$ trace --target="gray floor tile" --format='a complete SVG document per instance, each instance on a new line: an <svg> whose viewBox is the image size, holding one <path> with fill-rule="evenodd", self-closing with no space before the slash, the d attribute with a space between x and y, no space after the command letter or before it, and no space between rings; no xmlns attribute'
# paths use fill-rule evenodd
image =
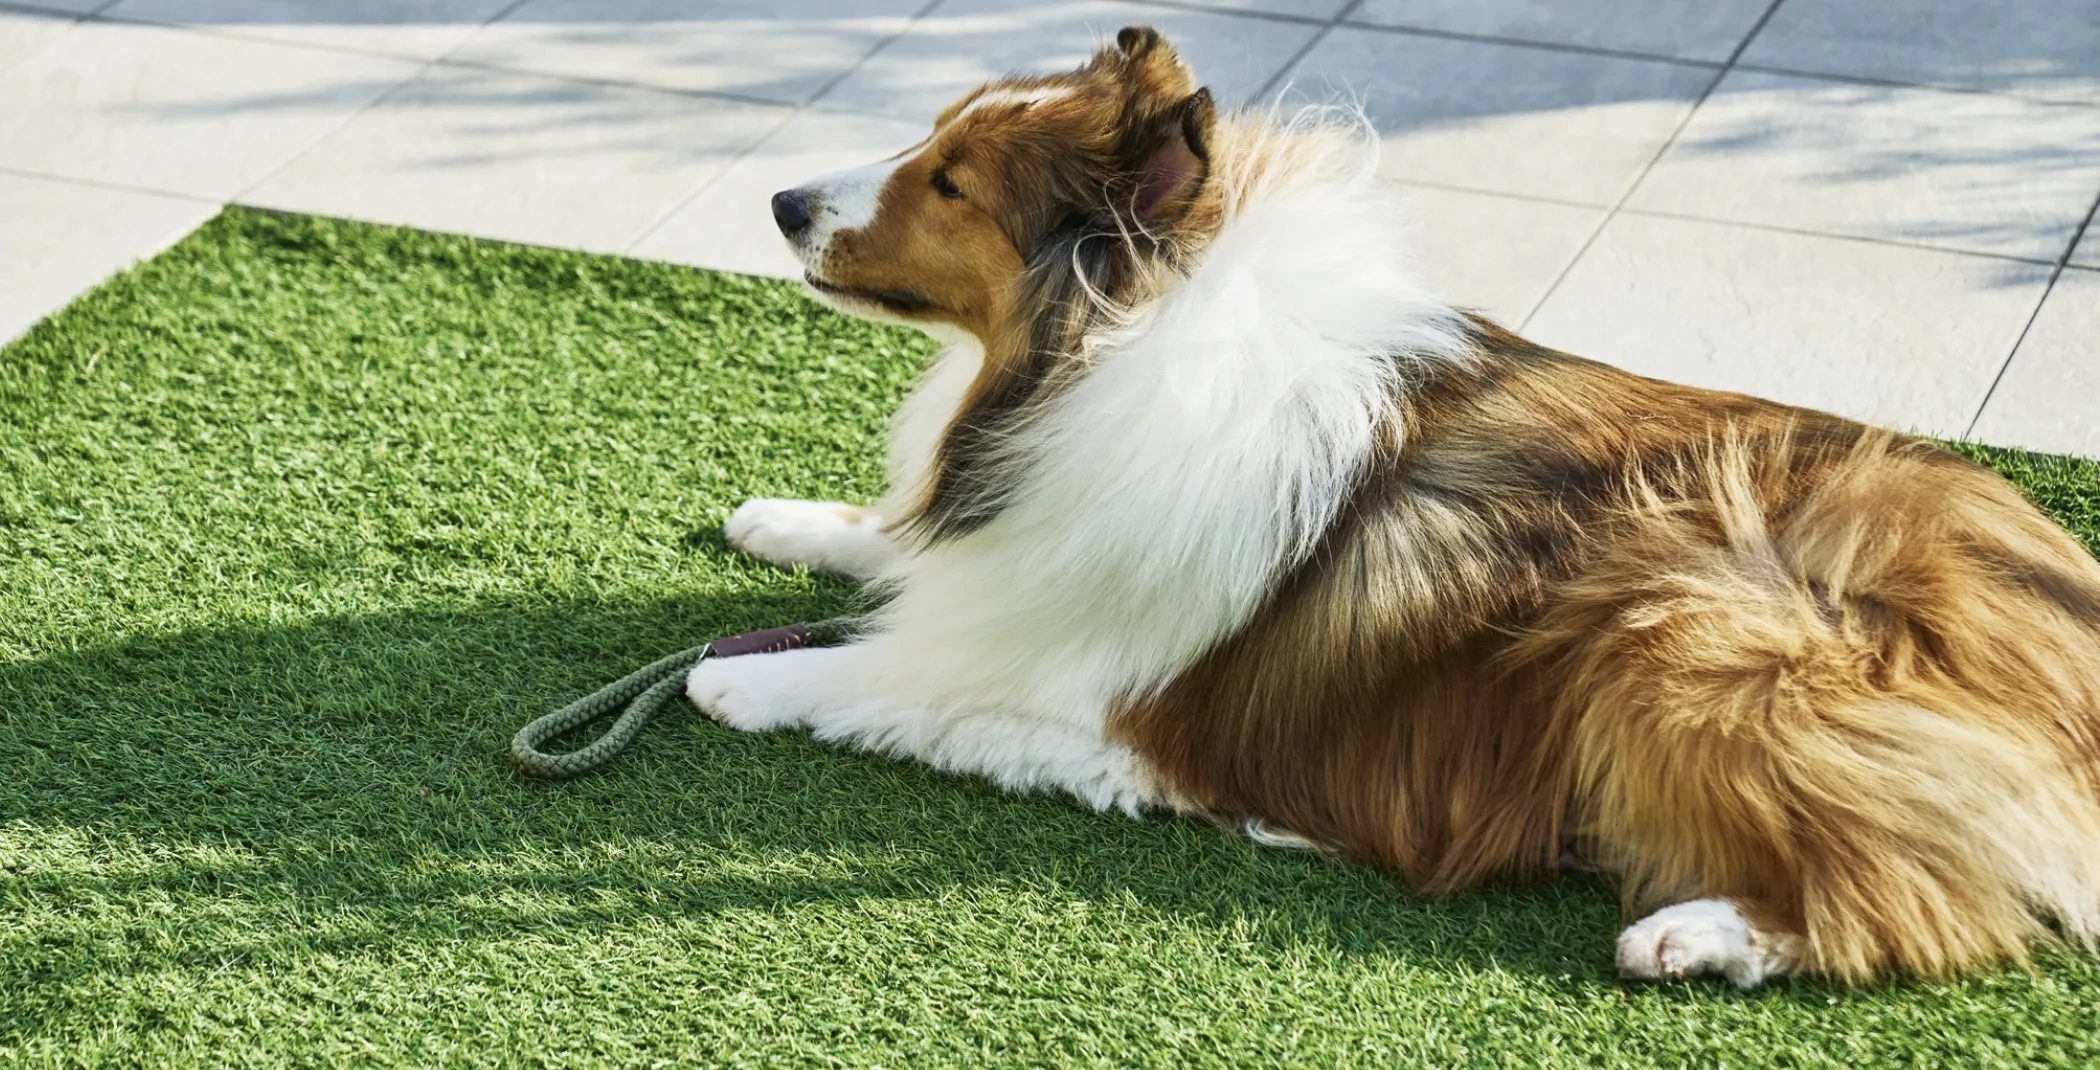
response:
<svg viewBox="0 0 2100 1070"><path fill-rule="evenodd" d="M480 24L497 14L510 0L122 0L100 14L106 17L188 25L240 36L314 46L360 50L418 58L433 58L449 50Z"/></svg>
<svg viewBox="0 0 2100 1070"><path fill-rule="evenodd" d="M1245 102L1262 89L1318 31L1311 25L1105 0L949 0L915 23L910 31L873 55L858 71L823 96L818 105L828 110L875 113L928 122L965 90L993 77L1016 71L1039 73L1071 69L1111 42L1119 28L1135 23L1156 26L1192 65L1198 78L1228 107Z"/></svg>
<svg viewBox="0 0 2100 1070"><path fill-rule="evenodd" d="M1637 208L2053 261L2061 253L2100 190L2100 108L2052 104L1992 95L1826 81L1737 70L1726 76L1628 201Z"/></svg>
<svg viewBox="0 0 2100 1070"><path fill-rule="evenodd" d="M1775 398L1901 429L1956 436L1965 429L2047 283L2049 267L1936 251L1706 222L1621 214L1611 221L1529 323L1527 333L1539 341L1656 377Z"/></svg>
<svg viewBox="0 0 2100 1070"><path fill-rule="evenodd" d="M70 17L54 13L0 8L0 72L4 70L48 44L77 21Z"/></svg>
<svg viewBox="0 0 2100 1070"><path fill-rule="evenodd" d="M1350 14L1350 21L1720 62L1726 60L1748 35L1772 0L1367 0Z"/></svg>
<svg viewBox="0 0 2100 1070"><path fill-rule="evenodd" d="M1384 170L1392 177L1499 192L1608 205L1616 201L1663 145L1715 72L1680 64L1341 27L1320 42L1293 72L1293 95L1316 99L1358 99L1387 142Z"/></svg>
<svg viewBox="0 0 2100 1070"><path fill-rule="evenodd" d="M86 22L0 74L0 166L222 199L267 175L349 117L354 111L414 74L414 64L392 59L288 47L189 31L119 23Z"/></svg>
<svg viewBox="0 0 2100 1070"><path fill-rule="evenodd" d="M1331 19L1349 5L1349 0L1168 0L1172 3L1211 8L1226 11L1265 13L1323 20Z"/></svg>
<svg viewBox="0 0 2100 1070"><path fill-rule="evenodd" d="M219 211L216 203L78 184L65 181L0 174L0 342L16 337L40 320L134 261L155 254Z"/></svg>
<svg viewBox="0 0 2100 1070"><path fill-rule="evenodd" d="M2057 280L1977 422L1971 438L1986 443L2100 458L2100 271L2069 269Z"/></svg>
<svg viewBox="0 0 2100 1070"><path fill-rule="evenodd" d="M111 2L111 0L9 0L8 6L12 7L82 15L89 14Z"/></svg>
<svg viewBox="0 0 2100 1070"><path fill-rule="evenodd" d="M769 206L770 195L826 173L877 161L914 144L926 136L926 123L804 110L737 162L693 199L629 250L632 255L723 270L782 277L800 277L802 270L773 223Z"/></svg>
<svg viewBox="0 0 2100 1070"><path fill-rule="evenodd" d="M1797 70L1955 87L2015 92L2043 97L2100 102L2100 9L2093 0L1786 0L1745 52L1743 62Z"/></svg>
<svg viewBox="0 0 2100 1070"><path fill-rule="evenodd" d="M1562 205L1482 193L1410 185L1406 190L1412 205L1410 253L1421 278L1432 292L1457 306L1480 311L1512 327L1523 321L1602 219L1605 209Z"/></svg>
<svg viewBox="0 0 2100 1070"><path fill-rule="evenodd" d="M516 70L693 91L717 92L801 104L857 64L884 41L902 31L925 0L537 0L530 0L501 20L478 31L450 58Z"/></svg>
<svg viewBox="0 0 2100 1070"><path fill-rule="evenodd" d="M788 117L788 109L462 68L439 67L373 106L271 179L242 197L244 203L472 234L491 238L609 252L619 251Z"/></svg>

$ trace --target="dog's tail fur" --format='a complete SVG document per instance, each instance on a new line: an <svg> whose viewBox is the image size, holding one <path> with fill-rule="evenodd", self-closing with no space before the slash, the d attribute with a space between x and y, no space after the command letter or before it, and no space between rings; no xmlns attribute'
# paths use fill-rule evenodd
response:
<svg viewBox="0 0 2100 1070"><path fill-rule="evenodd" d="M1802 969L1856 982L1892 969L1937 976L1995 960L2019 959L2049 925L2089 949L2100 943L2100 564L1999 477L1932 446L1875 433L1821 469L1805 494L1806 450L1719 442L1696 463L1630 487L1629 530L1547 602L1552 608L1518 653L1554 662L1576 834L1600 862L1623 873L1629 909L1709 896L1733 900L1755 927L1801 937Z"/></svg>

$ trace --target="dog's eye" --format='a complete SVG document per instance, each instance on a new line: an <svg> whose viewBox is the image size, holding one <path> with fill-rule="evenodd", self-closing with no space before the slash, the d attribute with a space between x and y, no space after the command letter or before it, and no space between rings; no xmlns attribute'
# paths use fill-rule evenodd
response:
<svg viewBox="0 0 2100 1070"><path fill-rule="evenodd" d="M958 200L963 199L964 195L960 188L955 184L944 170L934 170L931 176L931 182L934 188L945 198Z"/></svg>

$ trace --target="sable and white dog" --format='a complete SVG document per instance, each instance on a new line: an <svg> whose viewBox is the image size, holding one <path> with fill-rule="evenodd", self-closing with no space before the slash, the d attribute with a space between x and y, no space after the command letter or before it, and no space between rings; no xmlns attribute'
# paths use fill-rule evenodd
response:
<svg viewBox="0 0 2100 1070"><path fill-rule="evenodd" d="M990 83L948 108L926 140L896 157L776 195L772 208L817 293L843 311L920 326L947 345L895 422L883 504L747 501L727 523L733 544L762 558L868 578L889 596L853 644L701 663L688 681L692 700L734 729L788 728L1133 813L1156 807L1244 822L1398 871L1432 894L1505 872L1554 870L1567 850L1620 878L1635 923L1618 938L1618 969L1633 979L1718 973L1743 986L1796 970L1854 982L1893 971L1935 975L2022 956L2037 936L2100 942L2100 564L2005 481L1933 445L1808 410L1649 380L1537 346L1426 294L1407 270L1402 222L1360 136L1316 122L1222 116L1158 33L1133 26L1079 71Z"/></svg>

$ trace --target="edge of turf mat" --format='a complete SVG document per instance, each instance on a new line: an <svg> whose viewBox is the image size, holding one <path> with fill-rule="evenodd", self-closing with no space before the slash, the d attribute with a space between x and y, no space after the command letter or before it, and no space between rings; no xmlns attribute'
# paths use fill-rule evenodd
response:
<svg viewBox="0 0 2100 1070"><path fill-rule="evenodd" d="M2035 970L1849 991L1796 980L1747 996L1717 984L1622 987L1610 974L1617 905L1606 885L1581 878L1422 902L1377 873L1245 844L1196 821L1131 821L785 735L737 736L675 713L606 775L547 787L511 775L503 744L516 725L695 638L837 613L846 586L743 561L714 534L731 505L754 493L868 498L879 486L879 429L929 348L914 336L831 316L777 282L391 228L233 209L0 350L0 768L0 1063L195 1065L985 1065L2091 1065L2100 1061L2100 967L2045 948ZM2005 474L2100 549L2100 464L1957 444Z"/></svg>

